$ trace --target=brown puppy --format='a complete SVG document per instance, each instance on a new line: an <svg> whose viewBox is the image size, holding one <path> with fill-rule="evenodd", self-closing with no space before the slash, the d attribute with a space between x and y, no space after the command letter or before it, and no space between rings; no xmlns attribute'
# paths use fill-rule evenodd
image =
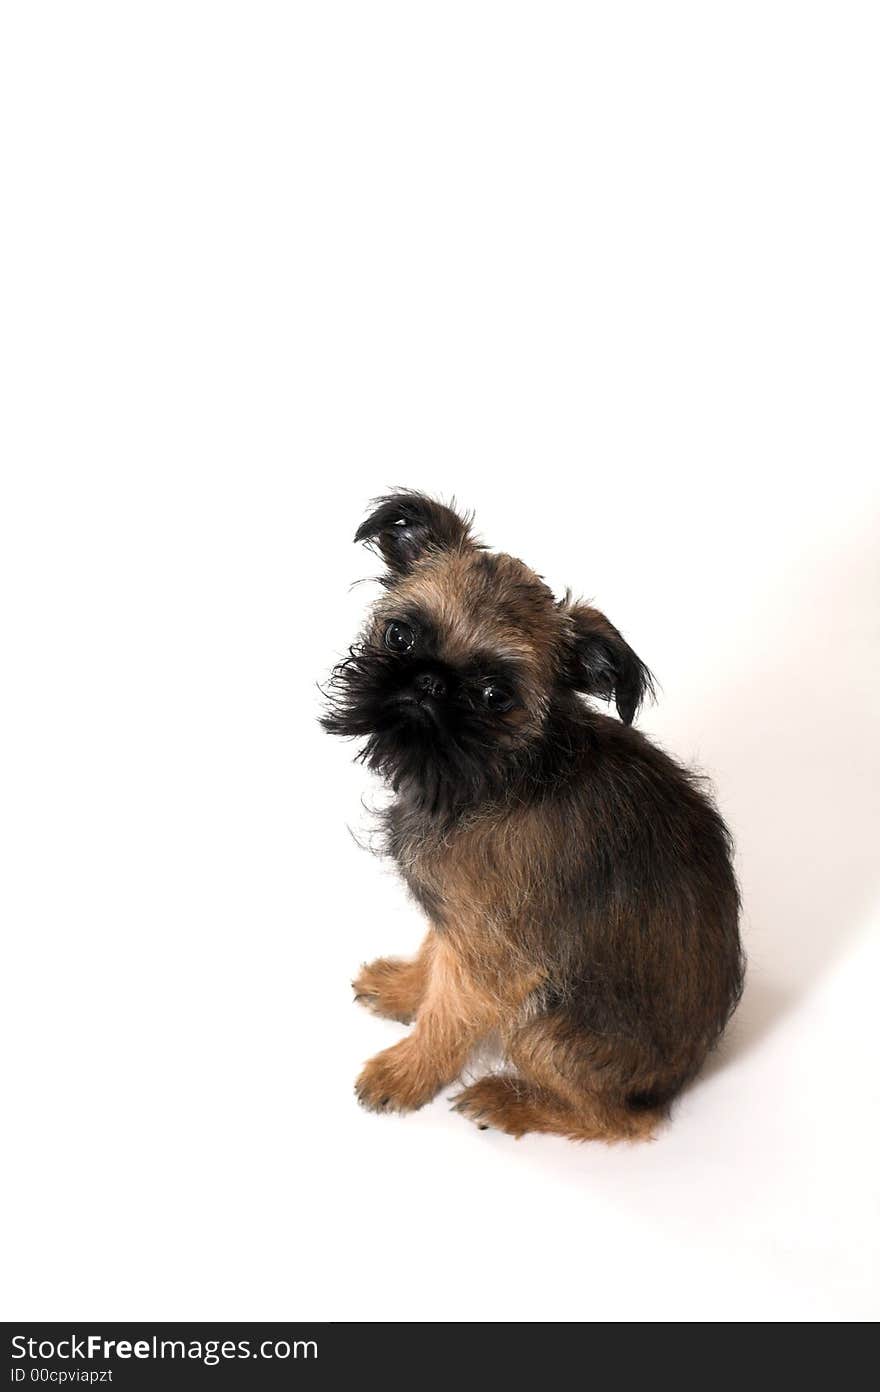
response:
<svg viewBox="0 0 880 1392"><path fill-rule="evenodd" d="M326 729L365 740L360 756L391 783L395 796L386 813L387 846L431 927L415 961L381 959L364 968L355 983L356 997L379 1015L415 1025L408 1037L368 1062L357 1083L358 1099L372 1110L415 1110L459 1076L473 1048L489 1033L499 1033L510 1071L485 1077L460 1093L455 1104L467 1117L518 1136L532 1130L603 1141L646 1136L713 1047L742 991L743 966L729 834L698 780L630 727L651 676L611 623L594 608L555 597L537 575L513 557L489 553L473 540L465 518L420 494L404 493L383 499L355 536L376 546L388 566L385 589L358 644L332 674ZM598 714L582 696L614 697L620 721Z"/></svg>

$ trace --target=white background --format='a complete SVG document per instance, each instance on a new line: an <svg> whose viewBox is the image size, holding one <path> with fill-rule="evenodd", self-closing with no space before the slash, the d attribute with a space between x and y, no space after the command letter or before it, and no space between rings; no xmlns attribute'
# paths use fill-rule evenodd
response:
<svg viewBox="0 0 880 1392"><path fill-rule="evenodd" d="M5 4L0 35L3 440L0 524L2 810L3 1314L6 1318L860 1320L877 1317L878 667L878 39L876 6L852 4L186 4ZM438 1103L405 1120L365 1114L351 1095L361 1061L401 1033L352 1006L348 982L362 959L416 946L423 926L388 869L356 846L375 787L316 723L318 681L355 634L377 563L349 542L370 496L395 483L427 488L474 506L483 536L605 607L662 682L642 728L712 775L737 840L751 968L747 993L729 1039L654 1145L610 1148L480 1132Z"/></svg>

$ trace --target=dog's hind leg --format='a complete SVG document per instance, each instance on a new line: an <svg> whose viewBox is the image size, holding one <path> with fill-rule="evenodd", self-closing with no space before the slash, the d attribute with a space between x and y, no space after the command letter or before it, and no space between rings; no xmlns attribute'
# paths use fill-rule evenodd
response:
<svg viewBox="0 0 880 1392"><path fill-rule="evenodd" d="M608 1141L648 1139L665 1114L662 1099L647 1084L637 1091L626 1086L632 1063L618 1044L590 1034L562 1015L537 1017L516 1031L507 1043L506 1054L516 1071L483 1077L453 1099L455 1108L482 1127L493 1127L518 1137L531 1131L560 1134L574 1140L599 1140Z"/></svg>

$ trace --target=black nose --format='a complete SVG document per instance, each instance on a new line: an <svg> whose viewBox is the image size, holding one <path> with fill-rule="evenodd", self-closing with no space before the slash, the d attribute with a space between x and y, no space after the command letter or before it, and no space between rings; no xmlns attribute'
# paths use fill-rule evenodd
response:
<svg viewBox="0 0 880 1392"><path fill-rule="evenodd" d="M446 683L440 675L432 672L423 672L415 678L414 685L417 692L423 696L430 696L437 701L445 697L447 689Z"/></svg>

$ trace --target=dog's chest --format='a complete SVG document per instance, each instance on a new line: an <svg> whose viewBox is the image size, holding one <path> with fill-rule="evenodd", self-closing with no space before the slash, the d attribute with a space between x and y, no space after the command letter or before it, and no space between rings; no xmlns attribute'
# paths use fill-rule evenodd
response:
<svg viewBox="0 0 880 1392"><path fill-rule="evenodd" d="M398 804L389 813L389 848L412 894L438 927L453 918L502 913L511 889L509 866L506 871L500 854L504 833L497 818L463 818L458 821L440 822L417 809Z"/></svg>

